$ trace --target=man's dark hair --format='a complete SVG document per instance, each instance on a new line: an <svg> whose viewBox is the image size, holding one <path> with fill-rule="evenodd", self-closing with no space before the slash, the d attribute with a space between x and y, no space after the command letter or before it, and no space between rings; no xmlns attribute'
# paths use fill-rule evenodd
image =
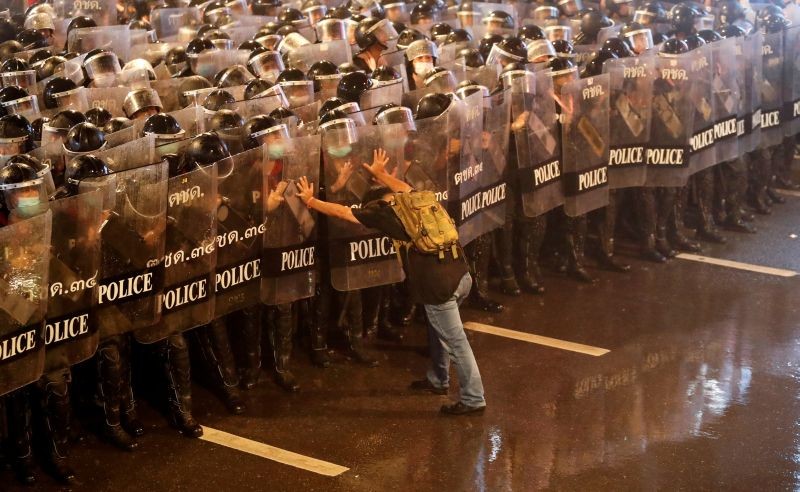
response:
<svg viewBox="0 0 800 492"><path fill-rule="evenodd" d="M386 194L390 194L393 192L388 187L382 186L372 188L366 192L362 200L362 204L365 205L371 202L378 200L382 200Z"/></svg>

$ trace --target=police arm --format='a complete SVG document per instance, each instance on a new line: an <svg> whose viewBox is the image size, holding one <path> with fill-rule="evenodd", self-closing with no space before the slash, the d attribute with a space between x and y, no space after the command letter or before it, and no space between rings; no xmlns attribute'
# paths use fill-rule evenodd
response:
<svg viewBox="0 0 800 492"><path fill-rule="evenodd" d="M298 195L308 208L315 210L325 215L338 218L352 223L361 224L353 214L351 208L346 206L332 203L320 200L314 197L314 190L313 183L309 183L304 175L297 183Z"/></svg>
<svg viewBox="0 0 800 492"><path fill-rule="evenodd" d="M396 193L412 191L412 187L407 183L399 179L387 172L385 168L389 160L386 151L382 149L376 149L373 153L373 164L363 163L363 167L369 171L379 182Z"/></svg>

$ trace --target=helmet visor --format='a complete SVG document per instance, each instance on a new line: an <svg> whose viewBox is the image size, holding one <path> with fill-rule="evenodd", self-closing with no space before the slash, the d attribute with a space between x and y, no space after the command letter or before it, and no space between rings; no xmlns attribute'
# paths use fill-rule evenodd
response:
<svg viewBox="0 0 800 492"><path fill-rule="evenodd" d="M16 184L0 185L0 189L8 209L22 216L33 216L46 210L48 199L46 186L44 180L39 177L35 179Z"/></svg>
<svg viewBox="0 0 800 492"><path fill-rule="evenodd" d="M572 41L572 28L569 26L555 25L553 26L545 26L543 29L545 33L546 38L551 42L562 39L568 41Z"/></svg>
<svg viewBox="0 0 800 492"><path fill-rule="evenodd" d="M624 37L635 53L640 54L654 47L652 32L650 29L641 29L625 33Z"/></svg>
<svg viewBox="0 0 800 492"><path fill-rule="evenodd" d="M260 53L249 61L249 66L258 77L268 81L274 83L278 76L285 68L279 52L273 51L267 51L269 52Z"/></svg>
<svg viewBox="0 0 800 492"><path fill-rule="evenodd" d="M0 79L3 87L10 86L18 86L28 90L31 88L36 88L36 70L25 70L27 71L12 72L8 72L0 74Z"/></svg>
<svg viewBox="0 0 800 492"><path fill-rule="evenodd" d="M325 19L317 23L315 27L319 41L324 43L333 41L342 40L347 38L347 32L345 24L341 19Z"/></svg>
<svg viewBox="0 0 800 492"><path fill-rule="evenodd" d="M314 101L314 90L313 81L296 81L294 82L283 82L279 84L289 102L289 106L293 108L304 106Z"/></svg>
<svg viewBox="0 0 800 492"><path fill-rule="evenodd" d="M392 41L397 39L399 36L390 21L386 19L382 19L368 30L367 33L372 34L381 45L388 48L391 47Z"/></svg>

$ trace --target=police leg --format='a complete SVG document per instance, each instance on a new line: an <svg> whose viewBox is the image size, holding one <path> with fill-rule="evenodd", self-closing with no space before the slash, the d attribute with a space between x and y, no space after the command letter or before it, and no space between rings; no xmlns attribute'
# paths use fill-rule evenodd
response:
<svg viewBox="0 0 800 492"><path fill-rule="evenodd" d="M694 177L697 188L699 215L699 222L696 234L697 238L704 241L720 244L726 243L726 238L720 234L714 223L713 211L714 191L714 178L713 169L707 169L697 173Z"/></svg>
<svg viewBox="0 0 800 492"><path fill-rule="evenodd" d="M399 343L403 342L404 334L402 330L395 327L391 321L392 303L392 295L394 291L394 284L380 287L382 293L380 297L380 306L378 320L378 338L384 340Z"/></svg>
<svg viewBox="0 0 800 492"><path fill-rule="evenodd" d="M243 389L250 390L257 384L261 373L262 363L262 342L263 320L263 309L260 305L242 309L240 313L242 326L241 335L243 339L245 356L244 367L242 371L240 384Z"/></svg>
<svg viewBox="0 0 800 492"><path fill-rule="evenodd" d="M784 139L783 144L783 158L776 176L776 187L789 190L796 190L800 189L800 185L793 182L792 175L792 165L794 161L797 141L795 136Z"/></svg>
<svg viewBox="0 0 800 492"><path fill-rule="evenodd" d="M216 319L209 324L195 330L203 357L209 369L226 407L232 414L242 414L245 410L245 405L241 398L238 388L239 381L231 346L226 321L229 317Z"/></svg>
<svg viewBox="0 0 800 492"><path fill-rule="evenodd" d="M614 257L614 238L616 226L617 210L617 191L612 189L609 193L609 202L607 206L598 211L599 216L598 232L600 243L600 253L598 258L598 262L601 267L610 271L622 273L630 271L630 266L617 261Z"/></svg>
<svg viewBox="0 0 800 492"><path fill-rule="evenodd" d="M415 317L417 308L416 304L412 302L411 297L408 291L408 284L405 280L404 282L395 284L391 287L392 293L390 301L392 317L396 325L403 326L409 326L413 321Z"/></svg>
<svg viewBox="0 0 800 492"><path fill-rule="evenodd" d="M736 232L747 233L756 233L756 228L745 221L742 215L742 208L747 186L746 166L742 158L720 164L719 171L721 175L721 179L725 184L726 190L724 203L725 211L725 219L723 224L726 229Z"/></svg>
<svg viewBox="0 0 800 492"><path fill-rule="evenodd" d="M292 310L292 303L288 303L270 307L268 313L268 331L273 354L275 369L276 373L275 378L277 384L283 389L288 392L295 392L299 391L300 387L291 371L289 367L292 349L292 340L294 333Z"/></svg>
<svg viewBox="0 0 800 492"><path fill-rule="evenodd" d="M676 250L680 251L695 252L700 252L701 248L700 244L687 238L683 233L684 223L684 214L688 199L688 185L676 188L660 188L660 202L658 206L658 221L665 220L666 237L670 246ZM663 254L666 252L659 248L659 249Z"/></svg>
<svg viewBox="0 0 800 492"><path fill-rule="evenodd" d="M99 380L98 389L98 397L103 409L105 420L103 427L103 435L110 443L124 450L133 451L138 447L137 441L123 428L121 420L121 413L123 394L123 369L120 344L124 344L123 339L126 335L119 335L104 339L100 342L96 356Z"/></svg>
<svg viewBox="0 0 800 492"><path fill-rule="evenodd" d="M309 317L310 325L312 356L312 363L321 368L326 368L330 366L331 362L328 352L327 342L333 294L333 290L330 284L329 277L323 269L322 277L319 283L318 282L316 295L311 302L311 311L312 316Z"/></svg>
<svg viewBox="0 0 800 492"><path fill-rule="evenodd" d="M190 359L186 339L182 333L177 333L158 343L157 351L160 358L167 382L168 409L171 424L185 436L195 438L202 436L203 432L202 427L197 423L192 414L192 397Z"/></svg>
<svg viewBox="0 0 800 492"><path fill-rule="evenodd" d="M538 261L542 245L545 237L547 222L546 215L543 214L533 218L521 217L517 220L518 244L519 250L518 281L521 288L527 293L539 295L543 294L545 290L539 283L540 273Z"/></svg>
<svg viewBox="0 0 800 492"><path fill-rule="evenodd" d="M506 220L503 226L494 231L496 246L496 250L495 255L499 266L501 277L500 289L504 294L512 296L517 296L521 295L521 291L517 283L514 270L514 224L513 217L508 217L508 209L511 207L507 207L507 213Z"/></svg>
<svg viewBox="0 0 800 492"><path fill-rule="evenodd" d="M138 418L136 410L136 404L132 387L131 348L132 338L131 334L121 336L120 353L120 358L122 366L122 380L121 421L124 428L128 433L134 436L139 437L144 434L144 427Z"/></svg>
<svg viewBox="0 0 800 492"><path fill-rule="evenodd" d="M775 188L777 181L777 176L782 172L784 163L785 153L785 147L782 143L774 146L770 149L769 172L769 177L767 187L767 195L770 201L777 204L784 204L787 200L778 193Z"/></svg>
<svg viewBox="0 0 800 492"><path fill-rule="evenodd" d="M476 238L464 248L472 276L473 284L468 300L469 305L474 308L493 313L498 313L505 309L503 305L489 298L489 266L491 258L492 242L492 233L487 233Z"/></svg>
<svg viewBox="0 0 800 492"><path fill-rule="evenodd" d="M47 459L48 468L52 475L60 482L67 484L73 483L75 479L75 474L68 464L68 445L70 429L71 406L69 390L71 381L71 374L68 368L43 375L36 384L37 399L41 409L44 422L43 429L46 433Z"/></svg>
<svg viewBox="0 0 800 492"><path fill-rule="evenodd" d="M350 291L340 295L341 300L340 307L341 311L340 313L338 326L344 331L347 341L347 355L354 360L359 363L369 367L375 367L379 365L378 361L364 350L363 345L363 323L362 314L361 291Z"/></svg>
<svg viewBox="0 0 800 492"><path fill-rule="evenodd" d="M664 263L667 259L656 247L656 232L657 228L656 219L656 189L649 187L642 187L633 190L633 200L634 206L637 212L636 216L642 235L642 242L640 248L640 255L642 259L656 263ZM664 226L664 233L663 240L666 244L666 227ZM670 247L667 252L674 256L674 252Z"/></svg>
<svg viewBox="0 0 800 492"><path fill-rule="evenodd" d="M373 287L373 288L362 289L363 320L365 332L364 336L368 338L374 338L377 334L380 314L382 294L382 287Z"/></svg>
<svg viewBox="0 0 800 492"><path fill-rule="evenodd" d="M756 213L763 215L769 215L772 211L767 195L768 172L765 171L765 167L768 163L769 157L769 153L764 149L758 149L748 155L749 159L748 165L750 184L750 202Z"/></svg>
<svg viewBox="0 0 800 492"><path fill-rule="evenodd" d="M597 280L589 274L585 269L584 264L584 256L586 237L588 224L586 215L582 215L577 217L566 217L566 232L565 236L568 262L567 269L567 273L576 280L587 283L593 283Z"/></svg>
<svg viewBox="0 0 800 492"><path fill-rule="evenodd" d="M10 445L11 462L15 475L20 482L27 485L35 484L36 478L33 468L32 431L30 396L29 387L23 387L9 394L4 397L7 416L8 437Z"/></svg>

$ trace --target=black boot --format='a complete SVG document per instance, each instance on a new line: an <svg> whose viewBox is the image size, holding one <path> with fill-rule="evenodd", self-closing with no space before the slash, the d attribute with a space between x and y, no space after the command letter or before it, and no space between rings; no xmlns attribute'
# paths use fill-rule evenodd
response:
<svg viewBox="0 0 800 492"><path fill-rule="evenodd" d="M657 263L664 263L667 258L656 248L656 233L657 227L656 214L657 216L655 194L653 188L642 188L634 190L633 196L635 207L637 211L636 217L639 223L639 227L643 238L640 249L640 257L645 260ZM666 245L669 253L674 256L674 253L666 242L666 228L664 225L664 234L662 246Z"/></svg>
<svg viewBox="0 0 800 492"><path fill-rule="evenodd" d="M40 403L44 420L44 428L47 434L46 440L48 453L47 460L47 467L54 478L61 483L69 485L74 483L76 478L75 473L69 465L68 460L68 448L70 420L69 369L64 376L60 371L52 375L47 375L40 379L39 390Z"/></svg>
<svg viewBox="0 0 800 492"><path fill-rule="evenodd" d="M359 363L368 367L377 367L380 363L363 348L362 339L363 327L361 315L362 311L360 291L352 291L343 293L341 305L342 312L339 318L339 328L343 330L346 336L348 344L346 354L348 357Z"/></svg>
<svg viewBox="0 0 800 492"><path fill-rule="evenodd" d="M609 204L602 210L598 212L602 214L599 228L600 252L598 259L599 265L606 270L621 273L625 273L630 270L630 266L620 262L614 258L614 239L617 213L616 198L616 193L612 191L609 195Z"/></svg>
<svg viewBox="0 0 800 492"><path fill-rule="evenodd" d="M534 218L519 220L516 225L518 236L518 251L519 255L517 279L522 290L530 294L539 295L544 294L545 290L539 283L540 273L538 264L539 256L546 230L546 215L541 215Z"/></svg>
<svg viewBox="0 0 800 492"><path fill-rule="evenodd" d="M241 389L250 390L256 386L260 377L262 366L262 308L259 306L242 310L242 336L245 341L244 348L244 367L241 374L240 383Z"/></svg>
<svg viewBox="0 0 800 492"><path fill-rule="evenodd" d="M299 391L300 387L289 368L289 363L292 350L292 338L294 330L292 324L292 309L291 304L282 304L274 307L270 309L270 323L269 332L271 345L273 350L273 354L276 373L275 378L277 384L286 391L291 393Z"/></svg>
<svg viewBox="0 0 800 492"><path fill-rule="evenodd" d="M511 296L517 296L521 295L521 291L516 279L514 270L513 245L513 222L507 221L502 228L497 229L494 233L496 244L496 252L495 256L498 262L500 273L500 289L502 293Z"/></svg>
<svg viewBox="0 0 800 492"><path fill-rule="evenodd" d="M382 292L378 320L378 325L377 334L379 339L396 343L402 343L404 336L403 330L396 328L391 321L391 304L392 286L382 286Z"/></svg>
<svg viewBox="0 0 800 492"><path fill-rule="evenodd" d="M36 481L36 476L34 472L32 445L32 427L29 389L27 387L16 390L4 397L7 415L8 437L10 445L11 462L14 473L19 482L26 485L33 485Z"/></svg>
<svg viewBox="0 0 800 492"><path fill-rule="evenodd" d="M698 243L687 238L683 233L684 213L686 202L688 199L686 187L681 188L663 188L659 189L661 194L659 206L658 221L666 220L665 224L666 235L672 248L680 251L695 252L700 252L702 249ZM659 238L657 230L657 243ZM662 254L666 253L660 250Z"/></svg>
<svg viewBox="0 0 800 492"><path fill-rule="evenodd" d="M567 270L567 274L578 281L586 283L593 283L597 280L589 274L585 269L583 262L584 256L587 222L586 215L578 217L566 217L566 254L568 261Z"/></svg>
<svg viewBox="0 0 800 492"><path fill-rule="evenodd" d="M723 225L727 230L743 233L756 233L756 228L745 220L742 213L742 206L747 187L746 168L745 163L740 159L727 163L723 163L720 170L723 180L727 187L725 206L726 213Z"/></svg>
<svg viewBox="0 0 800 492"><path fill-rule="evenodd" d="M245 410L245 406L238 389L239 381L225 320L225 318L215 320L210 324L195 330L204 359L214 379L221 398L230 413L237 415L242 414Z"/></svg>
<svg viewBox="0 0 800 492"><path fill-rule="evenodd" d="M131 365L131 334L121 336L120 350L121 372L122 377L121 384L121 422L124 429L131 435L137 437L144 435L144 426L138 418L135 399L133 394L131 376L132 378Z"/></svg>
<svg viewBox="0 0 800 492"><path fill-rule="evenodd" d="M323 278L319 281L316 295L312 302L312 314L309 327L311 338L311 359L313 364L320 368L326 368L331 365L331 361L328 351L327 341L331 304L333 293L329 283L323 273Z"/></svg>
<svg viewBox="0 0 800 492"><path fill-rule="evenodd" d="M714 193L714 180L713 169L708 169L695 174L698 196L699 222L697 232L697 237L701 240L718 244L722 244L726 243L726 238L719 233L714 223L712 212Z"/></svg>
<svg viewBox="0 0 800 492"><path fill-rule="evenodd" d="M491 234L486 234L475 238L465 249L465 253L469 264L473 282L472 288L467 299L470 307L492 313L499 313L503 311L504 306L489 297L489 284L488 279L491 250Z"/></svg>
<svg viewBox="0 0 800 492"><path fill-rule="evenodd" d="M192 412L191 371L190 359L187 345L183 334L176 334L161 342L160 352L164 372L167 379L167 386L168 408L171 425L181 432L185 437L198 438L203 435L203 430L193 417Z"/></svg>
<svg viewBox="0 0 800 492"><path fill-rule="evenodd" d="M770 161L771 157L768 151L760 149L748 155L748 163L750 186L750 203L757 214L764 215L770 215L772 212L767 194L767 189L770 177Z"/></svg>
<svg viewBox="0 0 800 492"><path fill-rule="evenodd" d="M123 385L123 368L120 351L125 342L121 339L126 335L122 335L104 339L98 348L97 357L99 380L99 391L98 397L101 402L105 419L102 432L104 436L111 444L125 451L134 451L138 446L137 441L123 428L121 420L121 413Z"/></svg>

